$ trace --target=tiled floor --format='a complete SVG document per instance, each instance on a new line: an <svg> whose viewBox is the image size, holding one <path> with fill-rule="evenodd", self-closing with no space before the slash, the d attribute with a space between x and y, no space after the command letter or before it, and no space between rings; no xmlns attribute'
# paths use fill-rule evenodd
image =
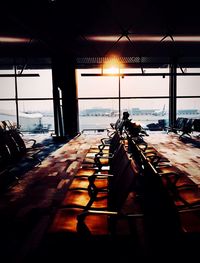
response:
<svg viewBox="0 0 200 263"><path fill-rule="evenodd" d="M94 134L90 135L86 134L71 140L51 153L42 160L42 164L27 172L22 176L20 182L0 196L0 246L2 253L1 257L5 256L7 262L11 263L26 262L27 256L33 255L35 251L38 247L45 234L49 224L51 221L56 209L64 197L75 172L79 167L88 149L94 144L99 144L101 138L103 134L98 135ZM156 147L160 146L159 150L164 154L168 153L172 157L175 157L171 159L177 166L180 157L181 167L187 168L189 172L195 171L195 176L198 176L199 166L199 149L190 143L180 142L176 135L159 133L159 137L157 133L151 133L150 136L145 138ZM87 141L89 135L91 140ZM179 145L179 150L176 145ZM62 249L66 246L63 245Z"/></svg>
<svg viewBox="0 0 200 263"><path fill-rule="evenodd" d="M169 159L171 163L177 167L182 171L183 171L198 185L200 185L200 139L194 134L190 137L186 136L180 139L178 134L172 133L167 134L166 132L151 132L149 137L143 137L146 142L154 146L158 151Z"/></svg>
<svg viewBox="0 0 200 263"><path fill-rule="evenodd" d="M26 255L32 252L41 240L47 227L53 213L56 208L60 203L65 194L69 184L90 146L86 141L84 136L71 140L64 145L52 144L53 149L49 150L49 139L45 143L46 151L48 148L48 156L43 155L42 164L20 175L20 180L6 191L1 193L0 200L0 247L3 254L9 263L14 262L22 262ZM94 143L98 140L95 135L95 139L91 139L90 143ZM42 140L40 142L42 145Z"/></svg>

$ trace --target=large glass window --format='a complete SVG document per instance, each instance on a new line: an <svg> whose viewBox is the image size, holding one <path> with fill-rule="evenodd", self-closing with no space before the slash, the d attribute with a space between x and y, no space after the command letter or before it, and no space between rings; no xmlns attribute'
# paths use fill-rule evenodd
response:
<svg viewBox="0 0 200 263"><path fill-rule="evenodd" d="M43 132L47 131L54 130L53 106L53 100L20 100L19 103L19 122L21 131L39 132Z"/></svg>
<svg viewBox="0 0 200 263"><path fill-rule="evenodd" d="M7 100L5 101L0 101L0 120L10 120L16 123L17 122L16 113L16 105L15 101Z"/></svg>
<svg viewBox="0 0 200 263"><path fill-rule="evenodd" d="M196 118L200 118L200 76L195 75L191 76L184 75L186 76L178 76L177 79L177 116L180 117ZM198 68L189 68L185 69L185 72L190 73L200 73L200 69Z"/></svg>
<svg viewBox="0 0 200 263"><path fill-rule="evenodd" d="M135 99L121 99L121 106L122 112L124 111L128 111L132 120L132 122L136 122L141 124L144 128L145 128L149 127L147 126L148 124L157 123L160 121L158 120L164 120L166 125L168 122L168 117L169 107L168 109L169 102L169 98L165 99L159 98L160 99L153 98L155 99L148 98L144 98L140 99L139 98Z"/></svg>
<svg viewBox="0 0 200 263"><path fill-rule="evenodd" d="M169 77L165 75L164 79L162 75L160 76L147 76L146 77L144 73L144 76L125 76L120 78L121 88L121 96L124 97L132 97L163 96L169 96ZM157 69L144 69L145 73L164 73L168 73L168 69L161 69L163 70ZM132 73L141 73L141 69L125 69L121 72Z"/></svg>
<svg viewBox="0 0 200 263"><path fill-rule="evenodd" d="M110 123L116 122L119 116L118 111L119 113L118 106L118 99L102 99L96 100L98 99L95 99L91 100L79 100L79 122L80 132L84 129L94 129L105 128L110 127Z"/></svg>
<svg viewBox="0 0 200 263"><path fill-rule="evenodd" d="M104 128L109 127L109 124L115 122L118 118L122 116L123 111L129 111L130 117L135 121L139 121L145 128L148 123L157 123L161 118L168 122L169 92L169 77L163 75L169 72L168 68L158 69L145 69L145 72L152 73L164 73L158 76L153 75L149 76L141 76L141 69L120 69L120 73L132 73L137 75L121 76L82 76L81 73L101 73L101 69L81 69L77 70L78 86L79 118L79 129L80 131L86 128Z"/></svg>
<svg viewBox="0 0 200 263"><path fill-rule="evenodd" d="M53 103L52 82L52 75L51 70L44 69L44 70L34 69L36 70L24 70L22 74L31 74L38 73L40 77L17 77L16 82L13 76L8 77L0 78L0 120L5 120L5 119L17 121L18 118L18 125L22 131L35 132L46 132L54 129ZM1 74L5 74L4 70L0 72ZM13 74L14 70L8 72Z"/></svg>
<svg viewBox="0 0 200 263"><path fill-rule="evenodd" d="M4 99L5 98L13 98L11 99L15 98L15 81L14 77L0 77L0 98ZM0 70L0 74L14 74L14 70Z"/></svg>
<svg viewBox="0 0 200 263"><path fill-rule="evenodd" d="M53 97L52 90L52 81L51 70L25 70L24 69L23 74L29 74L37 72L41 76L37 77L30 77L18 78L17 80L18 94L18 98L51 98Z"/></svg>
<svg viewBox="0 0 200 263"><path fill-rule="evenodd" d="M106 97L114 97L118 96L118 77L114 77L100 76L84 77L80 75L83 73L101 74L101 69L85 69L83 70L78 70L77 72L78 92L78 96L79 98L83 98Z"/></svg>
<svg viewBox="0 0 200 263"><path fill-rule="evenodd" d="M177 79L177 96L200 96L200 76L190 76L184 75L186 76L178 76ZM190 69L185 69L186 73L199 73L200 75L200 69L198 68L188 68Z"/></svg>

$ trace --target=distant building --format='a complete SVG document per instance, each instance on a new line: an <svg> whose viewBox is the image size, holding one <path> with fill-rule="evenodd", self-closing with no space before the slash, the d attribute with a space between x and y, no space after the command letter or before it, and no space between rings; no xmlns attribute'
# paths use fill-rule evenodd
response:
<svg viewBox="0 0 200 263"><path fill-rule="evenodd" d="M199 114L199 111L196 109L184 109L180 110L177 110L177 114L180 115L192 115Z"/></svg>

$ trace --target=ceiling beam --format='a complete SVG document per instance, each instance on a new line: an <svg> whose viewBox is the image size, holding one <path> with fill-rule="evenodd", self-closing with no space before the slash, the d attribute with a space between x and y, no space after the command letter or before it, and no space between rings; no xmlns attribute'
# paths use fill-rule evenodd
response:
<svg viewBox="0 0 200 263"><path fill-rule="evenodd" d="M82 73L81 76L86 77L98 77L105 76L109 77L110 76L115 77L119 76L117 77L134 76L162 76L162 77L175 75L178 76L200 76L200 71L199 73L195 72L197 73L185 73L181 72L183 73L173 73L175 74L171 73L126 73L114 74L110 74L102 73L104 74L98 73Z"/></svg>
<svg viewBox="0 0 200 263"><path fill-rule="evenodd" d="M39 77L41 76L37 73L35 74L0 74L0 77Z"/></svg>

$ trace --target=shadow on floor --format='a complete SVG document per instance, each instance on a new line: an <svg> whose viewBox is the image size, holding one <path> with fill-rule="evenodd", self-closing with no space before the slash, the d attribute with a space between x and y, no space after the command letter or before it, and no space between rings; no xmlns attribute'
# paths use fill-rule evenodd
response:
<svg viewBox="0 0 200 263"><path fill-rule="evenodd" d="M5 172L1 177L0 188L0 193L4 193L11 187L17 183L20 178L22 178L25 173L31 170L35 167L40 165L43 160L53 152L62 146L67 142L70 140L66 138L61 140L56 139L50 135L48 134L33 134L35 135L30 134L26 136L26 140L33 138L37 141L35 145L31 150L31 155L29 154L28 153L30 149L28 147L27 150L27 154L22 158L14 164L7 170Z"/></svg>

